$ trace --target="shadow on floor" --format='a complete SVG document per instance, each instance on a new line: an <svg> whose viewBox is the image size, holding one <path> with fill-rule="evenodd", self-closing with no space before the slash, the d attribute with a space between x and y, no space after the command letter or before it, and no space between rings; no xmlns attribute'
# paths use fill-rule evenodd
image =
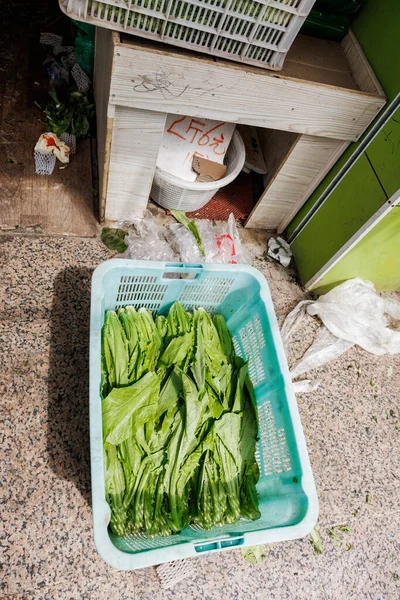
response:
<svg viewBox="0 0 400 600"><path fill-rule="evenodd" d="M92 272L90 269L70 267L61 272L55 280L54 297L51 316L50 362L48 386L48 440L47 449L52 470L58 476L72 481L89 504L90 500L89 407L89 341L90 319L90 285Z"/></svg>

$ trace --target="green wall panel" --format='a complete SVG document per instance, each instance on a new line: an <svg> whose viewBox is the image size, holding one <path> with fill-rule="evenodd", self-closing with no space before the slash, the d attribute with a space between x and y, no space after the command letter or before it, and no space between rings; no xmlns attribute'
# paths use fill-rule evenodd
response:
<svg viewBox="0 0 400 600"><path fill-rule="evenodd" d="M318 293L324 293L337 285L350 278L359 277L373 282L378 291L395 291L400 289L400 206L396 206L351 250L333 267L312 290Z"/></svg>
<svg viewBox="0 0 400 600"><path fill-rule="evenodd" d="M387 96L390 103L400 91L400 53L399 49L400 33L400 0L367 0L353 22L352 27L355 34ZM287 234L291 235L320 197L332 180L346 163L373 125L373 122L359 141L350 145L345 152L300 210L288 226L286 230ZM373 215L367 215L366 220Z"/></svg>
<svg viewBox="0 0 400 600"><path fill-rule="evenodd" d="M382 205L387 198L365 154L362 154L345 178L337 188L331 194L328 201L321 206L316 214L291 244L291 248L302 280L305 283L315 275L331 258L360 228Z"/></svg>
<svg viewBox="0 0 400 600"><path fill-rule="evenodd" d="M385 125L380 132L366 149L366 153L378 178L388 197L392 196L400 187L400 107ZM399 63L400 61L400 51L399 53Z"/></svg>
<svg viewBox="0 0 400 600"><path fill-rule="evenodd" d="M400 70L399 49L400 27L400 0L367 0L352 24L352 28L368 60L388 98L388 102L392 101L400 91Z"/></svg>
<svg viewBox="0 0 400 600"><path fill-rule="evenodd" d="M308 213L337 174L351 156L359 144L361 140L351 144L342 155L319 185L314 191L300 210L286 228L286 234L290 236Z"/></svg>

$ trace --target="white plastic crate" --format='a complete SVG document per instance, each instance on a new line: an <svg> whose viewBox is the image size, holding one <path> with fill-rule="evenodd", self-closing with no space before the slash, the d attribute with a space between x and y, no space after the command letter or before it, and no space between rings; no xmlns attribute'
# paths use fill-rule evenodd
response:
<svg viewBox="0 0 400 600"><path fill-rule="evenodd" d="M286 55L295 38L316 0L101 0L59 0L61 10L71 18L103 27L132 34L159 40L166 43L245 63L252 64L276 70L281 69Z"/></svg>

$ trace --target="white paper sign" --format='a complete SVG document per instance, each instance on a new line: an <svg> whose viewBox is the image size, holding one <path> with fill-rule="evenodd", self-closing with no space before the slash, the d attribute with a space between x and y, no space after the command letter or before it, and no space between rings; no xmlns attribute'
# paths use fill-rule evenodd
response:
<svg viewBox="0 0 400 600"><path fill-rule="evenodd" d="M166 124L157 160L158 167L182 179L195 182L197 175L192 168L193 155L196 155L223 164L225 156L235 128L235 124L194 117L174 115L167 115Z"/></svg>

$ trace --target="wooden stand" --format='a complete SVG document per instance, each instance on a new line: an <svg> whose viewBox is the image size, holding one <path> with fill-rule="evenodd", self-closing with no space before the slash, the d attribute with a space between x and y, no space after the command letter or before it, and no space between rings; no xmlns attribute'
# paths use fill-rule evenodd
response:
<svg viewBox="0 0 400 600"><path fill-rule="evenodd" d="M112 221L125 220L142 215L147 205L166 114L173 113L253 125L264 129L260 132L268 171L267 186L247 221L246 226L282 231L348 145L359 138L385 103L385 97L353 35L349 34L342 45L299 35L288 55L283 71L279 73L218 59L104 30L98 28L96 40L95 92L98 115L99 162L101 181L101 218Z"/></svg>

